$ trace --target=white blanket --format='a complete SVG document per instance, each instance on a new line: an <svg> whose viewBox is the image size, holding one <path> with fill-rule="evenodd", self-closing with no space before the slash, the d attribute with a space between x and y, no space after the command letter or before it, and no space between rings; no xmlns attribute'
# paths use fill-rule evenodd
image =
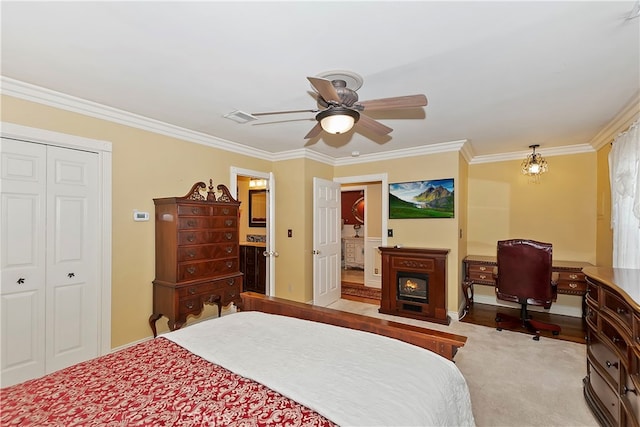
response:
<svg viewBox="0 0 640 427"><path fill-rule="evenodd" d="M239 312L190 326L163 336L209 361L262 384L315 411L341 426L460 426L475 425L466 380L452 362L430 351L393 339L373 334L309 321L257 312Z"/></svg>

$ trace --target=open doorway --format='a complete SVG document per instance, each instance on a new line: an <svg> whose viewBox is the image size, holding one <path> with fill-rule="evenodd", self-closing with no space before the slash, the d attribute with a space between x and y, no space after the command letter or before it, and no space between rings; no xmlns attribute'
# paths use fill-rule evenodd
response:
<svg viewBox="0 0 640 427"><path fill-rule="evenodd" d="M387 244L387 219L386 211L388 203L388 188L387 173L383 174L335 178L335 181L340 182L342 191L346 200L342 207L343 215L343 223L341 231L342 241L342 270L343 296L352 295L368 297L375 296L381 287L381 269L379 247Z"/></svg>
<svg viewBox="0 0 640 427"><path fill-rule="evenodd" d="M275 198L275 183L272 173L249 170L231 167L230 190L241 203L238 221L240 270L244 273L243 284L243 291L249 291L261 293L268 295L274 295L275 259L277 253L274 249L274 241L272 233L275 216L274 202Z"/></svg>
<svg viewBox="0 0 640 427"><path fill-rule="evenodd" d="M341 281L343 286L352 285L357 285L364 286L365 248L365 242L367 239L367 226L371 226L371 221L366 221L367 205L367 185L341 185Z"/></svg>

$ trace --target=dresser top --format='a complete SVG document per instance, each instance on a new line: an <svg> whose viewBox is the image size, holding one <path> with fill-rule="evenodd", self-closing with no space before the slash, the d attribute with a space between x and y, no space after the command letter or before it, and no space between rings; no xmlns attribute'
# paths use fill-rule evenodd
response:
<svg viewBox="0 0 640 427"><path fill-rule="evenodd" d="M586 276L604 283L626 295L630 298L629 302L633 302L636 306L640 308L640 269L629 269L605 267L584 267L583 272Z"/></svg>
<svg viewBox="0 0 640 427"><path fill-rule="evenodd" d="M553 267L557 269L567 269L574 270L593 265L587 262L577 261L557 260L552 258ZM497 265L497 256L467 255L464 259L464 261L469 262L494 265Z"/></svg>

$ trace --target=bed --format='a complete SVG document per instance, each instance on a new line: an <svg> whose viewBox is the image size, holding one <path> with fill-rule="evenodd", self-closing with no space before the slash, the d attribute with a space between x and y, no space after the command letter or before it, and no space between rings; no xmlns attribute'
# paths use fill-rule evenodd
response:
<svg viewBox="0 0 640 427"><path fill-rule="evenodd" d="M474 425L467 383L452 361L435 353L454 354L465 343L464 337L245 292L242 311L196 324L39 378L0 390L0 425L53 425L236 426L281 425L293 426L374 425Z"/></svg>

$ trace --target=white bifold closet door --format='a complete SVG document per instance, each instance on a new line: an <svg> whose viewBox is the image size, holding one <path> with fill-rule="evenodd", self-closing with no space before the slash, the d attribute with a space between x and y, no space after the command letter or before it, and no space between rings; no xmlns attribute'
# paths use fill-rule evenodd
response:
<svg viewBox="0 0 640 427"><path fill-rule="evenodd" d="M3 138L0 147L1 166L0 179L1 214L0 243L0 342L1 384L5 386L43 375L98 355L98 226L98 157L95 153Z"/></svg>

